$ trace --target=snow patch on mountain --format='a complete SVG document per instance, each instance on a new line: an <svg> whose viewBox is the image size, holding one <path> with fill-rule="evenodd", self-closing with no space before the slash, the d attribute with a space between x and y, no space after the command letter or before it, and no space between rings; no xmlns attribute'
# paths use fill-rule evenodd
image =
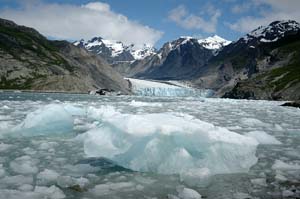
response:
<svg viewBox="0 0 300 199"><path fill-rule="evenodd" d="M258 40L261 42L266 43L275 42L284 37L287 35L298 34L296 33L300 31L300 25L298 22L291 20L284 20L280 21L275 21L271 23L267 26L261 26L249 33L245 36L242 39L247 43L248 43L253 40Z"/></svg>
<svg viewBox="0 0 300 199"><path fill-rule="evenodd" d="M97 54L108 54L113 58L117 57L124 53L128 53L132 56L134 60L139 60L144 58L153 54L155 54L155 50L156 51L154 47L148 44L143 44L145 45L141 48L136 47L134 44L127 45L123 43L120 41L104 39L100 37L94 37L94 38L88 41L82 40L72 43L76 46L84 47L85 48L89 51L91 51Z"/></svg>
<svg viewBox="0 0 300 199"><path fill-rule="evenodd" d="M198 40L199 44L208 49L213 50L217 50L224 47L225 46L229 45L232 42L230 41L229 41L217 35L213 35L215 36L204 38L206 39L200 39Z"/></svg>
<svg viewBox="0 0 300 199"><path fill-rule="evenodd" d="M191 42L192 45L194 41L198 43L205 48L211 50L218 50L231 43L231 41L229 41L219 36L215 35L213 36L202 39L198 39L194 37L188 36L182 36L178 39L172 42L171 43L171 49L175 49L182 45L187 44L185 43Z"/></svg>
<svg viewBox="0 0 300 199"><path fill-rule="evenodd" d="M133 48L131 51L132 56L136 59L134 60L140 60L145 58L154 54L156 54L156 49L152 46L148 44L144 44L144 46L140 49L134 50Z"/></svg>

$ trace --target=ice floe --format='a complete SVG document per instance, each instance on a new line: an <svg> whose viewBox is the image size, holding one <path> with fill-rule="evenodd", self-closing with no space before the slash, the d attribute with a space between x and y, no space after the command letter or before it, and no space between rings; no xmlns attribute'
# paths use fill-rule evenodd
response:
<svg viewBox="0 0 300 199"><path fill-rule="evenodd" d="M90 110L92 117L103 122L99 127L91 130L77 137L78 140L83 140L84 144L84 150L87 156L94 157L106 157L112 159L122 166L138 171L142 171L155 172L165 174L180 174L185 180L185 173L188 177L189 172L200 173L197 177L206 177L213 174L243 172L247 171L257 160L255 153L258 142L254 139L230 131L225 128L218 127L185 114L168 114L164 113L156 114L143 114L139 115L123 114L113 109L113 107L102 107L99 109Z"/></svg>
<svg viewBox="0 0 300 199"><path fill-rule="evenodd" d="M20 134L23 136L33 136L40 135L55 134L68 133L72 132L73 128L73 124L74 120L69 112L61 105L55 104L51 104L43 107L33 112L28 114L23 122L14 128L12 130L12 134Z"/></svg>
<svg viewBox="0 0 300 199"><path fill-rule="evenodd" d="M252 131L248 133L245 135L251 137L255 139L261 144L280 144L282 143L275 138L275 137L270 135L263 131Z"/></svg>
<svg viewBox="0 0 300 199"><path fill-rule="evenodd" d="M228 198L280 198L285 197L296 198L300 196L300 191L298 186L300 173L299 148L300 111L279 106L282 102L219 99L192 97L181 98L171 97L138 97L130 96L108 97L78 95L17 93L11 98L5 93L0 95L0 107L8 106L8 109L0 109L0 197L12 199L69 198L165 198L177 199L198 197L219 199Z"/></svg>

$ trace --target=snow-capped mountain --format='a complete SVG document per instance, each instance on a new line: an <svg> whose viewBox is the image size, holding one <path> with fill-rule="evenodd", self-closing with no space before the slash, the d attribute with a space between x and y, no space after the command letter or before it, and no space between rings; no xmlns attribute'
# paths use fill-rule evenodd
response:
<svg viewBox="0 0 300 199"><path fill-rule="evenodd" d="M207 48L208 43L203 44L199 42L199 39L192 37L183 36L179 38L170 42L165 43L161 49L154 55L138 63L136 63L132 69L135 73L134 76L138 78L161 79L189 79L197 74L201 71L202 66L204 66L210 58L216 54L217 48L213 49ZM221 43L219 46L222 47ZM142 70L135 70L140 69Z"/></svg>
<svg viewBox="0 0 300 199"><path fill-rule="evenodd" d="M152 46L148 44L144 44L142 48L135 50L136 49L131 49L131 53L135 59L136 60L140 60L145 58L154 54L156 54L156 49Z"/></svg>
<svg viewBox="0 0 300 199"><path fill-rule="evenodd" d="M248 43L254 40L257 40L261 42L266 43L275 42L282 38L286 36L295 35L300 31L300 25L298 22L291 20L285 20L281 21L275 21L271 23L267 26L261 26L249 33L245 36L242 39L247 43Z"/></svg>
<svg viewBox="0 0 300 199"><path fill-rule="evenodd" d="M213 51L215 55L216 54L215 52L230 44L231 42L219 36L216 35L202 39L198 39L194 37L188 36L182 36L176 40L169 42L168 42L161 48L157 54L161 59L170 52L176 49L180 49L180 47L187 44L188 43L194 45L198 44L202 47L204 48Z"/></svg>
<svg viewBox="0 0 300 199"><path fill-rule="evenodd" d="M178 39L171 42L169 42L170 48L172 50L176 49L177 48L182 45L186 44L188 42L196 42L200 44L203 47L210 50L218 50L231 43L231 41L229 41L219 36L215 35L213 36L202 39L198 39L194 37L188 36L182 36Z"/></svg>
<svg viewBox="0 0 300 199"><path fill-rule="evenodd" d="M300 48L300 24L292 20L285 20L283 21L275 21L266 26L261 26L248 33L243 37L227 46L220 51L217 56L212 58L208 63L209 72L201 74L197 81L204 87L211 87L220 88L220 95L224 91L228 93L224 97L235 98L260 99L283 99L287 96L300 96L295 91L300 88L300 85L293 82L299 82L299 57L298 53ZM232 85L235 85L233 89L228 92L228 88L232 87ZM210 74L216 74L214 78L211 78Z"/></svg>
<svg viewBox="0 0 300 199"><path fill-rule="evenodd" d="M95 37L90 40L86 41L82 39L82 40L74 42L73 44L77 46L86 48L87 50L99 55L100 55L106 59L109 63L122 62L128 62L142 59L155 53L155 48L150 45L146 44L145 43L143 47L139 49L138 49L133 45L135 44L127 45L126 45L120 41L110 40L104 39L100 37Z"/></svg>
<svg viewBox="0 0 300 199"><path fill-rule="evenodd" d="M198 40L199 44L208 49L215 50L217 50L223 48L223 47L228 45L232 42L230 41L229 41L217 35L213 35L215 36L208 37L204 39L200 39Z"/></svg>

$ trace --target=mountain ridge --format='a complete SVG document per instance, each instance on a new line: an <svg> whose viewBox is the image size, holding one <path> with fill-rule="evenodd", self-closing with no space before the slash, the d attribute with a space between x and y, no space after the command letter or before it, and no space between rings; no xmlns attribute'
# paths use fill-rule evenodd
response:
<svg viewBox="0 0 300 199"><path fill-rule="evenodd" d="M133 56L128 59L120 60L123 61L127 61L140 60L145 58L148 56L155 54L159 51L149 44L144 44L142 48L138 48L133 44L127 45L120 41L114 40L105 39L101 37L94 37L87 41L83 39L73 42L74 45L85 48L89 51L93 52L95 54L101 55L107 52L101 52L105 46L109 51L111 57L116 57L121 54L125 52L129 52ZM187 36L180 36L179 38L167 43L171 43L174 41L182 39L197 39L200 45L208 49L217 50L231 43L231 41L225 39L217 35L214 35L203 39L199 39L195 37Z"/></svg>
<svg viewBox="0 0 300 199"><path fill-rule="evenodd" d="M227 45L231 42L216 36L208 38L212 38L208 42L204 43L206 39L200 40L194 37L188 37L184 36L170 42L166 42L156 53L141 60L137 60L129 65L118 65L114 66L120 72L124 75L131 77L147 79L147 78L154 79L190 79L192 75L197 75L193 71L199 66L204 65L207 59L212 56L216 55L218 51L224 46L224 41ZM185 53L189 47L194 49L197 51L189 55L189 53ZM213 39L215 38L220 39L222 44L215 45L219 42ZM176 65L177 67L171 67L171 65ZM173 61L174 57L178 60ZM214 44L210 45L209 44L214 42ZM201 56L199 58L197 54Z"/></svg>
<svg viewBox="0 0 300 199"><path fill-rule="evenodd" d="M275 89L276 85L272 87L268 86L270 82L280 78L284 71L289 75L292 71L299 76L292 77L291 81L296 81L300 80L299 59L300 58L294 55L299 53L299 48L296 44L300 41L300 25L295 21L290 20L286 21L276 21L271 23L267 26L260 27L247 34L243 37L227 46L216 56L211 59L207 67L209 69L204 73L200 74L193 82L202 88L207 87L212 88L218 91L218 96L234 98L261 99L271 99L275 100L298 99L300 94L294 95L293 93L295 89L288 86L289 81L285 81L287 87L283 87ZM264 81L256 81L257 76L261 76ZM258 91L257 86L265 88ZM278 75L267 75L273 72ZM275 70L281 70L281 73L273 71ZM244 88L246 94L242 94ZM268 79L266 76L273 77ZM241 87L242 84L246 86ZM277 84L281 84L279 81ZM291 65L294 67L289 67Z"/></svg>
<svg viewBox="0 0 300 199"><path fill-rule="evenodd" d="M261 26L235 41L231 42L216 36L200 39L192 37L182 37L164 44L158 51L149 46L145 45L143 50L135 50L133 45L126 46L121 42L106 40L100 37L95 37L87 42L81 40L73 44L62 41L50 41L33 29L17 25L10 21L0 19L0 73L1 79L0 88L18 88L47 89L51 88L59 90L83 90L99 88L106 88L116 90L120 90L125 93L129 93L129 83L118 73L114 69L129 77L144 79L167 80L182 80L191 82L199 88L216 90L216 96L234 98L283 100L300 98L300 26L298 22L291 20L275 21L266 26ZM137 55L133 56L134 51ZM107 57L102 56L106 53Z"/></svg>
<svg viewBox="0 0 300 199"><path fill-rule="evenodd" d="M83 49L77 47L66 41L52 41L48 40L42 35L35 30L24 26L20 26L9 20L0 19L0 89L38 90L67 91L68 92L82 92L86 93L90 90L105 88L120 91L127 94L130 93L128 82L124 80L122 76L108 65L106 61L90 53Z"/></svg>
<svg viewBox="0 0 300 199"><path fill-rule="evenodd" d="M83 39L73 42L74 45L77 46L84 48L93 53L99 55L105 59L108 63L113 64L117 62L131 62L137 60L144 59L144 58L153 54L156 52L156 49L152 46L148 44L144 44L142 48L138 48L133 44L127 45L120 41L104 39L101 37L95 37L87 41Z"/></svg>

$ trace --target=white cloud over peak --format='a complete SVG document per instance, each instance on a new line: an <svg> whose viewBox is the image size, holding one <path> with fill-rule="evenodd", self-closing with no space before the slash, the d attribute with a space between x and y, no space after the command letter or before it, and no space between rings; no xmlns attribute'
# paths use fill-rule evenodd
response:
<svg viewBox="0 0 300 199"><path fill-rule="evenodd" d="M92 2L81 6L77 5L63 4L51 4L38 2L40 3L27 4L20 9L11 9L11 8L0 10L0 17L12 20L19 24L35 28L44 35L60 39L77 40L82 38L87 39L96 36L100 36L107 39L118 40L128 44L133 43L139 46L145 43L154 45L161 37L163 33L162 32L141 24L111 10L109 4L98 2Z"/></svg>
<svg viewBox="0 0 300 199"><path fill-rule="evenodd" d="M100 2L92 2L90 3L89 3L85 5L83 5L83 7L93 10L94 10L102 12L110 12L111 10L109 4L104 3Z"/></svg>
<svg viewBox="0 0 300 199"><path fill-rule="evenodd" d="M251 7L259 11L262 6L270 8L268 9L263 9L263 12L259 12L260 16L245 16L232 23L226 23L231 29L236 31L245 33L251 31L259 26L263 25L267 25L273 21L278 20L287 20L291 19L300 22L300 14L299 10L300 6L300 1L298 0L251 0L248 6L253 6ZM236 13L243 10L243 8L250 8L248 7L243 7L243 5L236 5L232 8L232 12L237 11Z"/></svg>
<svg viewBox="0 0 300 199"><path fill-rule="evenodd" d="M216 28L218 23L218 20L221 15L221 11L215 8L211 5L207 5L205 11L206 12L201 14L209 16L209 19L206 19L201 16L200 16L190 13L184 5L179 5L179 6L170 11L168 15L168 19L174 22L179 26L185 29L190 29L188 30L196 29L201 30L208 33L212 33L216 32Z"/></svg>

